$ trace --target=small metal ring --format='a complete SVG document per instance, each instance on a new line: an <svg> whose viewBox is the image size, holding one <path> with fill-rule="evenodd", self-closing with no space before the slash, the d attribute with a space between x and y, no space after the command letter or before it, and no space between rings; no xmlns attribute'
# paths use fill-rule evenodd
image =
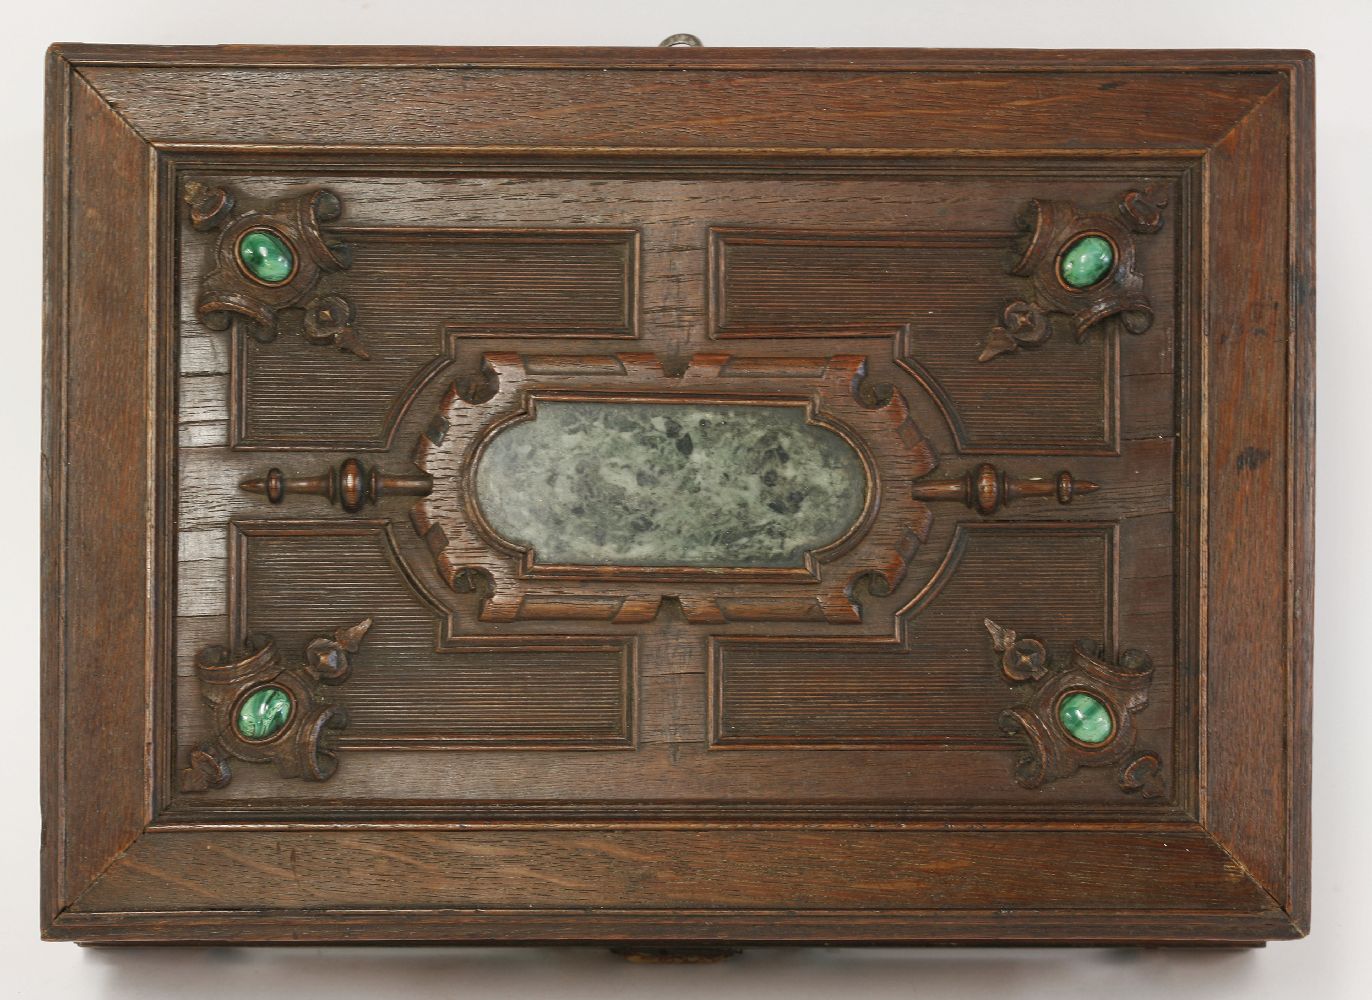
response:
<svg viewBox="0 0 1372 1000"><path fill-rule="evenodd" d="M687 33L678 33L670 36L659 43L659 47L703 47L703 43L699 37L693 34Z"/></svg>

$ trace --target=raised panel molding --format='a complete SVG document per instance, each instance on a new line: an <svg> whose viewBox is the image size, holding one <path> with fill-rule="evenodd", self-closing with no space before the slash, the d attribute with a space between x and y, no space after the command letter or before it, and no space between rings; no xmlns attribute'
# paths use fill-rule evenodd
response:
<svg viewBox="0 0 1372 1000"><path fill-rule="evenodd" d="M491 337L630 340L638 338L638 235L635 230L607 229L562 230L359 227L338 232L354 249L347 287L360 315L377 317L368 336L377 362L364 370L346 359L308 353L291 341L264 346L241 338L233 382L235 406L232 445L238 448L384 450L415 397L441 369L456 358L458 340ZM397 296L418 285L427 293L399 309Z"/></svg>
<svg viewBox="0 0 1372 1000"><path fill-rule="evenodd" d="M640 232L625 228L481 228L336 225L345 206L327 189L309 189L273 203L234 194L234 185L189 179L185 185L189 226L182 265L201 289L197 314L211 330L231 333L229 446L247 450L385 450L413 399L439 370L456 358L457 338L530 338L634 340L639 336ZM255 279L236 259L241 236L263 229L287 242L297 265L286 280L274 285ZM397 293L417 285L430 290L424 301L397 308ZM195 234L224 227L217 243L202 248ZM309 349L320 344L338 345L349 357ZM300 336L277 337L288 326Z"/></svg>
<svg viewBox="0 0 1372 1000"><path fill-rule="evenodd" d="M856 650L880 663L907 655L911 609L942 588L974 525L956 507L1001 526L1028 516L1037 532L1083 507L1081 525L1128 510L1140 482L1166 474L1164 464L1104 435L1073 440L1062 429L1092 401L1074 398L1046 413L1056 427L1052 440L1035 442L1034 405L1023 374L992 374L969 413L999 412L983 403L995 395L1017 416L988 461L971 464L960 457L988 451L967 443L965 419L925 363L909 355L917 324L869 321L873 302L897 317L919 313L918 302L985 296L979 280L950 293L947 278L979 251L999 269L1014 234L784 232L703 227L704 257L682 249L684 263L699 259L709 307L701 333L718 343L748 338L749 352L683 351L675 333L638 328L637 270L643 252L668 253L635 230L455 230L367 225L346 230L350 244L371 248L348 273L355 283L365 258L396 287L375 292L400 297L401 262L416 240L438 238L473 248L448 279L388 315L432 314L445 348L392 409L387 458L373 466L327 455L344 442L319 436L292 446L303 463L240 478L240 488L279 506L299 494L320 496L358 528L362 509L374 506L387 565L432 612L435 652L511 656L533 663L547 693L558 650L583 651L599 664L585 704L563 698L567 717L586 710L586 730L543 726L516 733L512 707L499 707L484 721L451 713L439 724L415 728L406 719L438 717L419 708L420 691L402 686L372 705L391 721L363 716L338 743L342 749L632 747L643 647L658 657L677 622L701 631L701 653L672 652L674 663L698 662L709 689L701 692L709 747L948 748L1008 752L1005 736L976 728L940 737L915 708L905 728L881 721L906 696L879 671L863 690L871 725L843 709L844 696L806 715L812 731L777 735L767 722L753 722L724 692L742 693L752 681L727 684L731 661L721 651L774 641L782 651L796 628L833 669ZM537 406L578 400L613 406L669 402L691 405L804 406L809 422L832 427L861 455L868 481L862 515L844 536L810 551L796 567L559 564L492 529L476 500L475 470L488 443L517 421L537 420ZM513 280L515 261L549 266L570 248L622 262L618 281L582 289L626 325L554 318L536 284ZM350 537L347 524L240 521L235 532L296 538ZM836 260L843 281L857 281L876 296L820 288L795 301L778 282L805 281ZM463 268L473 273L479 311L456 319L446 298ZM736 266L739 251L815 251L808 268L791 259ZM958 326L959 354L944 337L942 364L975 364L971 326ZM625 333L666 351L600 353ZM254 599L239 574L229 621L247 628L241 609ZM1037 459L1057 453L1085 459L1092 478ZM492 309L521 309L544 324L502 326ZM1099 343L1085 350L1115 372L1119 350ZM421 546L397 541L406 509ZM762 321L784 303L797 310L772 328ZM915 421L913 408L943 414L947 426ZM334 551L327 559L353 572L359 557ZM986 609L958 609L964 625L979 622ZM431 419L413 405L422 396L436 401ZM937 551L920 550L940 523ZM1114 634L1108 620L1083 634ZM351 403L318 411L332 416L352 410ZM1118 401L1100 411L1111 428ZM1108 396L1116 380L1107 376L1097 383ZM415 451L395 435L403 423ZM800 679L805 669L797 659L787 666ZM451 381L436 400L439 375ZM921 573L906 581L915 559Z"/></svg>

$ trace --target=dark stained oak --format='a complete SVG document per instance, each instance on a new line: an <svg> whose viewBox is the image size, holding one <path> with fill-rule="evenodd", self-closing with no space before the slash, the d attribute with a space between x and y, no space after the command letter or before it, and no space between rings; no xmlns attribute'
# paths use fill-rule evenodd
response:
<svg viewBox="0 0 1372 1000"><path fill-rule="evenodd" d="M102 943L587 942L689 947L754 943L1251 944L1308 933L1313 543L1313 58L1301 52L147 47L55 45L48 61L43 520L42 932L47 938ZM728 565L560 564L494 529L474 496L483 451L500 430L571 405L792 409L812 431L837 436L863 471L860 511L842 534L792 559ZM804 502L774 444L732 477L783 513ZM1108 242L1115 268L1089 288L1059 282L1059 254L1082 234ZM1090 692L1112 725L1102 745L1076 740L1057 716L1063 696ZM278 731L234 730L242 703L272 684L293 713ZM279 273L243 265L243 239L263 230L286 240ZM668 453L689 482L692 428L671 427Z"/></svg>

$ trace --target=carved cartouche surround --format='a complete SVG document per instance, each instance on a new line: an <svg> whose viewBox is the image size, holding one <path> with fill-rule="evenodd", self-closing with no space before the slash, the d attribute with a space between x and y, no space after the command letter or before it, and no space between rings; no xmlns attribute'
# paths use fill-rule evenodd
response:
<svg viewBox="0 0 1372 1000"><path fill-rule="evenodd" d="M909 558L928 532L930 512L909 490L908 483L934 469L936 459L899 393L865 387L865 361L859 355L796 359L696 353L679 374L670 373L658 356L645 354L563 357L492 353L485 356L486 378L479 396L461 379L451 387L415 452L415 464L432 478L433 492L416 504L411 519L436 559L441 577L457 590L485 587L481 618L488 622L569 618L623 622L646 622L656 617L664 597L675 597L687 622L764 621L860 622L852 590L859 582L887 594L903 579ZM618 405L800 408L805 422L836 434L856 455L865 484L858 516L837 538L806 553L793 565L710 565L559 564L542 561L534 547L496 532L478 501L477 474L483 453L498 433L514 423L537 418L538 406L572 402ZM690 450L689 435L676 439L676 446Z"/></svg>
<svg viewBox="0 0 1372 1000"><path fill-rule="evenodd" d="M263 206L246 205L232 190L189 181L182 192L194 230L219 232L211 266L202 280L196 315L211 330L223 330L236 321L238 328L263 344L274 340L284 329L293 328L310 344L331 345L365 360L369 356L354 325L355 307L331 282L334 275L352 265L351 248L326 236L321 224L338 219L342 213L341 201L329 190L315 189Z"/></svg>
<svg viewBox="0 0 1372 1000"><path fill-rule="evenodd" d="M1146 709L1153 670L1151 659L1140 650L1126 650L1114 663L1107 659L1100 644L1078 641L1067 663L1053 663L1042 640L1022 635L989 620L985 621L1004 679L1022 691L1022 703L1003 712L1000 722L1005 732L1022 736L1030 746L1015 768L1015 780L1025 788L1036 788L1073 774L1081 767L1119 766L1118 780L1121 790L1151 798L1161 794L1165 785L1160 758L1151 751L1137 749L1137 714Z"/></svg>
<svg viewBox="0 0 1372 1000"><path fill-rule="evenodd" d="M309 641L300 663L284 664L272 636L250 635L238 653L221 646L204 647L197 656L196 667L204 699L211 712L215 735L191 750L189 766L181 772L181 790L191 792L224 787L231 781L230 758L252 763L274 763L281 777L324 781L337 770L337 761L330 745L331 735L347 726L346 710L324 698L324 685L339 685L347 680L352 668L351 655L357 652L373 621L369 619Z"/></svg>
<svg viewBox="0 0 1372 1000"><path fill-rule="evenodd" d="M1125 331L1134 334L1145 332L1153 324L1153 309L1143 290L1143 279L1136 269L1135 235L1156 233L1162 228L1167 196L1159 185L1123 193L1113 212L1087 212L1068 202L1035 199L1028 204L1015 221L1023 236L1007 272L1026 279L1026 294L1003 305L1000 322L992 328L979 360L985 362L1005 353L1042 346L1052 336L1054 322L1069 324L1077 341L1083 340L1092 327L1114 316Z"/></svg>

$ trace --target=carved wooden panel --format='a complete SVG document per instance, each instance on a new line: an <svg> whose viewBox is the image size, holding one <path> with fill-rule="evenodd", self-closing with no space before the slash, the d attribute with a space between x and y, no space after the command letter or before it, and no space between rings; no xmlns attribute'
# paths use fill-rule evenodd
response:
<svg viewBox="0 0 1372 1000"><path fill-rule="evenodd" d="M585 177L571 167L560 178L479 176L380 183L339 175L319 179L350 226L321 232L354 248L344 279L359 322L370 314L368 359L283 336L262 344L236 327L218 335L256 352L253 372L280 361L280 391L259 408L230 367L221 406L291 441L289 457L233 434L187 454L182 526L232 557L193 579L199 602L222 586L226 631L304 637L343 614L375 621L349 685L350 724L335 739L340 754L413 748L505 752L454 782L442 755L361 763L327 786L331 810L407 810L411 802L444 800L454 809L546 809L550 766L565 788L557 812L745 815L771 809L822 815L1033 807L1013 768L1024 739L999 725L1017 697L986 665L983 618L1015 620L1077 640L1148 645L1160 666L1149 710L1139 718L1158 750L1158 785L1184 794L1188 744L1176 736L1177 587L1170 565L1183 526L1173 520L1176 463L1189 453L1185 413L1157 405L1156 388L1182 346L1167 311L1180 234L1143 243L1123 264L1153 276L1158 322L1144 336L1070 335L989 365L978 358L1005 298L1029 293L1011 266L1024 241L1014 221L1036 202L1099 204L1147 188L1187 205L1185 178L1119 174L1082 184L1045 174L1002 182L908 176L794 180L786 175ZM256 774L177 806L188 813L275 812L274 798L313 802L323 788L276 788ZM1137 809L1142 802L1091 770L1057 784L1054 794L1075 809ZM368 410L367 372L392 381L385 449L334 432ZM240 201L313 197L282 180L204 175L186 183L243 192ZM951 801L931 753L996 777ZM204 726L197 700L182 693L179 715L189 737ZM193 288L208 272L184 253L181 279ZM898 202L909 225L892 233L889 213ZM631 749L610 763L586 750ZM1175 800L1156 795L1142 806L1176 808ZM545 205L557 191L560 228ZM799 214L829 228L797 228Z"/></svg>
<svg viewBox="0 0 1372 1000"><path fill-rule="evenodd" d="M1289 383L1300 303L1283 198L1309 179L1288 154L1305 62L1214 53L1177 66L1158 56L664 53L378 54L189 53L180 61L98 49L54 57L60 144L104 128L149 154L112 161L155 224L141 228L127 196L95 200L69 226L106 216L148 243L142 298L58 246L53 301L150 330L101 409L83 395L99 367L74 348L57 363L60 476L89 506L59 517L61 601L60 798L82 829L61 828L53 925L68 936L156 938L169 911L182 939L287 939L540 940L1255 940L1304 928L1294 839L1271 851L1273 815L1298 831L1301 685L1279 649L1293 646L1298 554L1301 394ZM101 622L112 652L151 664L99 682L148 712L97 767L72 727L102 725L86 702L87 622ZM130 774L119 807L88 814L63 783L111 766ZM284 851L301 879L246 900L229 875L280 869ZM99 601L72 555L78 542L123 574ZM96 183L85 146L66 167L79 189ZM1242 629L1241 595L1262 591L1262 622ZM95 525L105 514L135 536L116 544ZM212 888L194 891L207 850L216 857ZM255 82L270 100L221 103ZM108 416L110 454L88 443Z"/></svg>

